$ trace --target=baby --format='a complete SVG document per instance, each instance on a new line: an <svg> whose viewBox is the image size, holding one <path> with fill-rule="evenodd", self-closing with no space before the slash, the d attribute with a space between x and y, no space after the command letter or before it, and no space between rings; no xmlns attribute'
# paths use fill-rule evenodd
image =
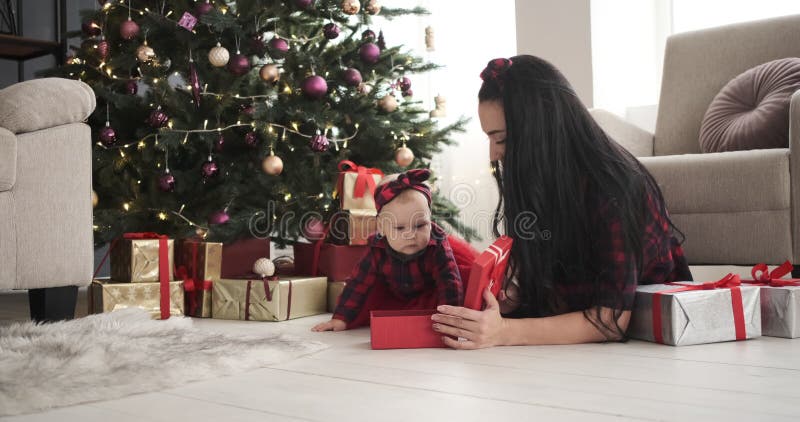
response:
<svg viewBox="0 0 800 422"><path fill-rule="evenodd" d="M370 251L354 269L345 286L331 320L314 326L311 331L339 331L369 324L370 310L383 310L433 309L442 304L461 306L463 301L463 286L458 266L446 234L443 229L431 221L431 191L425 182L431 174L428 169L415 169L399 175L395 180L382 181L375 190L375 201L378 212L377 233L369 238Z"/></svg>

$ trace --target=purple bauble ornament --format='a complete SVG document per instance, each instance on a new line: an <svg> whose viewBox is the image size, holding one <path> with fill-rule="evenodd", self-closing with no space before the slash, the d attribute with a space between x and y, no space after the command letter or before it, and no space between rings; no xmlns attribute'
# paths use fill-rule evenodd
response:
<svg viewBox="0 0 800 422"><path fill-rule="evenodd" d="M324 152L328 150L330 143L328 139L325 135L317 133L319 134L314 135L311 140L309 145L312 150L316 152Z"/></svg>
<svg viewBox="0 0 800 422"><path fill-rule="evenodd" d="M404 98L407 97L412 97L413 95L413 90L409 88L409 89L402 91L402 95Z"/></svg>
<svg viewBox="0 0 800 422"><path fill-rule="evenodd" d="M220 210L222 211L217 211L211 214L208 219L209 224L217 225L226 223L231 219L225 210Z"/></svg>
<svg viewBox="0 0 800 422"><path fill-rule="evenodd" d="M214 148L216 152L222 152L224 148L225 140L225 139L222 133L220 133L217 139L214 144Z"/></svg>
<svg viewBox="0 0 800 422"><path fill-rule="evenodd" d="M364 44L360 47L359 54L362 60L363 61L369 64L374 64L378 62L381 52L379 47L375 44L370 42Z"/></svg>
<svg viewBox="0 0 800 422"><path fill-rule="evenodd" d="M107 147L112 146L116 141L116 137L115 130L110 126L109 122L106 122L106 126L101 129L99 133L99 139L101 143Z"/></svg>
<svg viewBox="0 0 800 422"><path fill-rule="evenodd" d="M105 39L101 38L97 45L96 50L98 54L98 56L101 60L105 60L107 58L109 51L109 45L107 41Z"/></svg>
<svg viewBox="0 0 800 422"><path fill-rule="evenodd" d="M255 109L254 105L250 104L242 104L240 107L240 113L252 118L255 112Z"/></svg>
<svg viewBox="0 0 800 422"><path fill-rule="evenodd" d="M255 132L254 131L250 131L245 134L245 138L244 139L246 144L251 147L255 147L257 146L258 138Z"/></svg>
<svg viewBox="0 0 800 422"><path fill-rule="evenodd" d="M366 41L371 42L375 41L376 37L376 36L375 32L369 29L368 29L362 32L362 41Z"/></svg>
<svg viewBox="0 0 800 422"><path fill-rule="evenodd" d="M283 58L289 49L289 45L288 41L282 38L276 36L269 41L269 48L271 56L277 59Z"/></svg>
<svg viewBox="0 0 800 422"><path fill-rule="evenodd" d="M92 37L97 36L101 34L101 28L96 22L92 21L87 21L82 23L81 27L82 31L86 37Z"/></svg>
<svg viewBox="0 0 800 422"><path fill-rule="evenodd" d="M361 73L356 69L351 67L345 70L343 75L343 79L348 86L354 87L358 87L363 81Z"/></svg>
<svg viewBox="0 0 800 422"><path fill-rule="evenodd" d="M267 45L265 41L260 34L255 34L250 39L250 45L253 51L254 50L256 55L262 56L266 53L267 49Z"/></svg>
<svg viewBox="0 0 800 422"><path fill-rule="evenodd" d="M314 218L310 218L305 223L302 228L302 234L307 240L314 241L323 239L326 235L325 230L325 224L318 219Z"/></svg>
<svg viewBox="0 0 800 422"><path fill-rule="evenodd" d="M170 173L169 169L166 169L165 173L160 176L158 181L158 185L159 189L163 192L173 192L175 187L175 180L174 176Z"/></svg>
<svg viewBox="0 0 800 422"><path fill-rule="evenodd" d="M247 73L250 69L250 63L248 58L242 54L238 53L231 57L228 63L227 67L230 72L235 75L241 76Z"/></svg>
<svg viewBox="0 0 800 422"><path fill-rule="evenodd" d="M411 80L407 77L403 77L397 80L397 85L401 90L402 91L406 91L410 89L411 89Z"/></svg>
<svg viewBox="0 0 800 422"><path fill-rule="evenodd" d="M196 6L195 10L195 14L199 16L202 16L208 13L214 9L213 5L207 1L206 2L200 3Z"/></svg>
<svg viewBox="0 0 800 422"><path fill-rule="evenodd" d="M218 175L220 170L218 165L210 155L207 161L203 164L201 170L202 176L206 179L214 177Z"/></svg>
<svg viewBox="0 0 800 422"><path fill-rule="evenodd" d="M319 99L326 95L328 88L327 84L324 78L320 76L316 75L312 75L305 79L302 84L302 90L305 96L311 99Z"/></svg>
<svg viewBox="0 0 800 422"><path fill-rule="evenodd" d="M136 95L138 91L138 84L136 80L130 80L126 82L125 89L126 93L130 95Z"/></svg>
<svg viewBox="0 0 800 422"><path fill-rule="evenodd" d="M160 105L157 109L152 111L147 120L147 122L151 127L156 128L160 128L166 126L169 119L167 114L161 110Z"/></svg>
<svg viewBox="0 0 800 422"><path fill-rule="evenodd" d="M341 31L338 25L332 22L331 22L323 26L323 33L325 37L330 40L336 39L340 34Z"/></svg>
<svg viewBox="0 0 800 422"><path fill-rule="evenodd" d="M311 8L313 6L314 0L295 0L295 3L298 8L306 10Z"/></svg>
<svg viewBox="0 0 800 422"><path fill-rule="evenodd" d="M129 19L125 21L120 25L120 35L123 39L130 40L136 37L139 33L140 29L138 24L134 21Z"/></svg>

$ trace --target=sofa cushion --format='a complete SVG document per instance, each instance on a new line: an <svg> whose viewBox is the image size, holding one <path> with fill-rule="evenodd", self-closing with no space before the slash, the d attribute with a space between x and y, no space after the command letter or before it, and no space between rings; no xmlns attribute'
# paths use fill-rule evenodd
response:
<svg viewBox="0 0 800 422"><path fill-rule="evenodd" d="M16 178L17 148L17 143L16 136L12 133L4 128L0 127L0 192L11 190L14 185Z"/></svg>
<svg viewBox="0 0 800 422"><path fill-rule="evenodd" d="M800 88L800 58L786 58L769 62L750 69L739 75L726 84L711 102L702 121L699 139L702 152L715 152L788 147L789 105L792 94Z"/></svg>
<svg viewBox="0 0 800 422"><path fill-rule="evenodd" d="M21 82L0 90L0 126L16 134L25 133L57 126L85 121L94 110L96 102L94 93L90 87L81 81L57 78L45 78Z"/></svg>
<svg viewBox="0 0 800 422"><path fill-rule="evenodd" d="M787 210L790 206L790 190L789 149L769 149L763 150L742 151L702 154L692 154L639 158L645 167L652 173L663 193L669 211L674 214L705 213L733 213L755 211Z"/></svg>

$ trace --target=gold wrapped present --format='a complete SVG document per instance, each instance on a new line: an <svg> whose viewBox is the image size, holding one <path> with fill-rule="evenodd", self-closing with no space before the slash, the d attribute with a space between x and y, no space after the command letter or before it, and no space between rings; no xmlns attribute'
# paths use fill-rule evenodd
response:
<svg viewBox="0 0 800 422"><path fill-rule="evenodd" d="M366 245L369 237L377 231L377 211L368 209L352 209L338 212L331 218L331 227L329 233L329 239L332 243L342 245Z"/></svg>
<svg viewBox="0 0 800 422"><path fill-rule="evenodd" d="M341 281L335 282L328 282L328 305L327 310L332 313L334 312L338 302L338 300L347 282Z"/></svg>
<svg viewBox="0 0 800 422"><path fill-rule="evenodd" d="M117 282L159 282L160 243L162 239L156 238L154 234L146 233L127 233L113 245L110 252L111 258L111 279ZM172 281L173 257L173 240L168 238L165 242L167 249L165 253L168 258L167 272L169 281Z"/></svg>
<svg viewBox="0 0 800 422"><path fill-rule="evenodd" d="M107 280L94 280L89 287L89 296L88 300L89 314L111 312L122 309L134 307L143 309L149 312L154 319L161 319L160 296L160 283L114 283ZM184 293L182 281L169 282L170 299L169 312L170 316L179 316L184 314Z"/></svg>
<svg viewBox="0 0 800 422"><path fill-rule="evenodd" d="M213 283L212 304L212 317L216 319L248 320L261 321L279 321L326 313L327 291L327 277L281 277L277 279L262 279L255 277L240 279L222 279Z"/></svg>
<svg viewBox="0 0 800 422"><path fill-rule="evenodd" d="M374 195L375 188L384 176L381 170L357 165L351 161L347 160L343 160L338 164L339 173L335 195L339 197L340 201L340 209L344 210L361 209L376 210Z"/></svg>
<svg viewBox="0 0 800 422"><path fill-rule="evenodd" d="M186 315L207 318L211 317L212 307L211 299L213 282L221 278L222 254L222 243L202 242L195 240L184 240L178 242L175 247L176 277L184 280L186 301Z"/></svg>
<svg viewBox="0 0 800 422"><path fill-rule="evenodd" d="M176 268L185 267L189 277L207 280L217 280L221 278L222 258L223 243L203 242L195 240L180 240L175 247L175 258Z"/></svg>

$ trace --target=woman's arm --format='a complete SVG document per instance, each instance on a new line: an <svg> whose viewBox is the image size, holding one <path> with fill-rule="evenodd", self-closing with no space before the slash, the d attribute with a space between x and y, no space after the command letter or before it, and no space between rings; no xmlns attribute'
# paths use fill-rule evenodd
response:
<svg viewBox="0 0 800 422"><path fill-rule="evenodd" d="M588 343L606 341L610 339L585 317L581 311L543 318L509 319L502 318L497 300L488 289L484 293L484 299L488 305L484 311L477 311L461 307L441 306L437 309L440 313L432 316L434 330L445 335L444 340L449 347L460 349L473 349L504 345L531 345ZM616 322L623 333L627 328L631 311L624 311ZM601 318L612 327L614 310L607 308L601 308ZM457 341L447 336L462 337L467 341Z"/></svg>

